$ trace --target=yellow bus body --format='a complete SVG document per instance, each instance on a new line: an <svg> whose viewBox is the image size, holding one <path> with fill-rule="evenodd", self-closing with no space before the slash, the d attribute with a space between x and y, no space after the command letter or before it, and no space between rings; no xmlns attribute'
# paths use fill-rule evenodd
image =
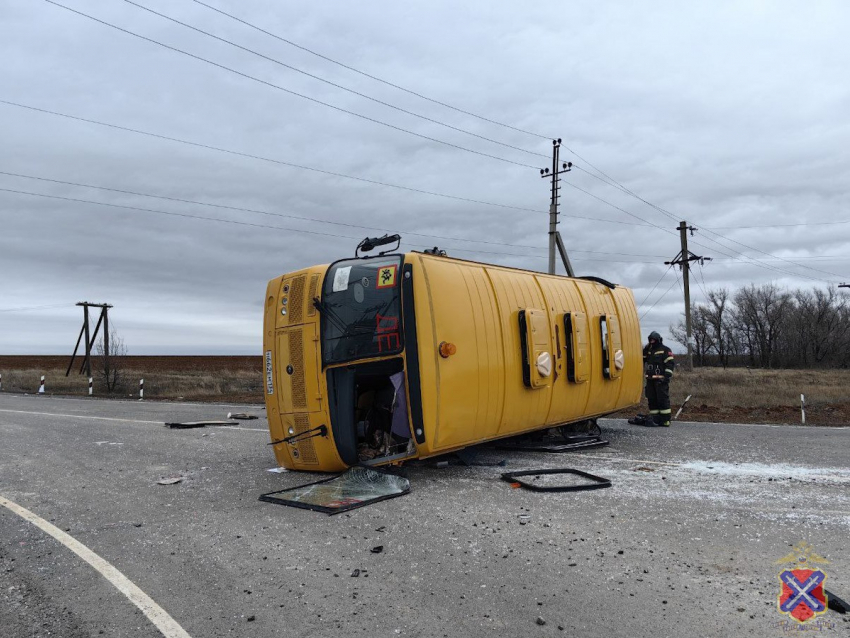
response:
<svg viewBox="0 0 850 638"><path fill-rule="evenodd" d="M410 443L404 453L371 460L376 465L414 458L426 458L491 440L598 417L639 403L643 382L641 337L634 299L630 289L581 278L568 278L414 252L396 256L401 267L394 275L401 294L402 351L324 366L322 355L322 301L329 265L318 266L283 275L268 283L264 322L265 396L271 439L276 441L304 433L298 440L274 444L275 457L283 468L337 472L359 462L351 453L351 431L355 418L338 408L340 399L339 378L347 381L345 396L351 393L351 375L387 360L403 370ZM370 261L387 258L361 259L364 268ZM323 424L325 435L315 435ZM333 418L348 425L338 427Z"/></svg>

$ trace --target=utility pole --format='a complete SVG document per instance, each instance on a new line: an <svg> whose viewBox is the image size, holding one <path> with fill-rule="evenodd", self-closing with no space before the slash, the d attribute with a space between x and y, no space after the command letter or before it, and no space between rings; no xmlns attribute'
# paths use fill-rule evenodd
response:
<svg viewBox="0 0 850 638"><path fill-rule="evenodd" d="M664 262L667 265L679 265L682 270L683 276L685 309L687 352L687 366L689 370L693 370L693 358L691 338L692 332L691 307L690 301L689 278L690 262L695 261L699 261L702 265L707 260L711 261L711 258L696 255L689 251L688 246L688 231L693 235L697 228L687 225L686 221L681 221L677 228L680 232L681 250L673 260Z"/></svg>
<svg viewBox="0 0 850 638"><path fill-rule="evenodd" d="M114 306L107 304L95 304L87 302L80 302L75 305L83 307L83 324L70 361L66 373L67 378L73 365L81 340L85 335L85 356L80 369L80 374L86 371L88 377L91 377L91 350L96 340L98 332L103 322L105 332L104 337L104 356L108 366L109 348L108 309ZM90 334L89 313L89 307L101 308L100 316L94 330L93 334Z"/></svg>
<svg viewBox="0 0 850 638"><path fill-rule="evenodd" d="M547 168L540 170L541 178L551 178L551 189L549 237L548 274L555 274L556 268L556 247L560 255L568 276L573 277L574 275L564 244L557 229L559 208L560 175L571 170L572 162L565 162L559 166L559 150L562 139L558 139L553 141L553 157L551 170Z"/></svg>

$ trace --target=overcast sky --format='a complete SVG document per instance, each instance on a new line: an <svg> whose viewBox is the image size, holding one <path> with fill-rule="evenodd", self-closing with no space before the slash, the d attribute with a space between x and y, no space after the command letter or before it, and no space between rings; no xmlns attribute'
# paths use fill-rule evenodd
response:
<svg viewBox="0 0 850 638"><path fill-rule="evenodd" d="M0 354L70 354L82 321L78 300L114 304L110 317L131 354L259 354L265 283L281 273L349 256L364 235L398 231L406 251L437 244L458 257L539 270L547 268L549 186L537 170L550 164L551 137L563 138L561 158L576 163L563 182L561 230L577 274L600 276L633 288L645 335L679 320L684 304L675 272L663 264L679 251L678 219L698 227L690 250L715 259L692 272L692 300L700 302L706 289L772 282L792 289L850 282L850 103L848 87L850 3L842 2L464 2L299 2L203 0L253 25L350 67L504 126L429 101L352 71L189 0L137 0L139 4L265 56L260 57L119 0L60 0L77 11L208 60L203 62L40 0L0 0L0 101L0 118L0 173L0 186ZM413 116L294 71L285 64L418 115ZM393 185L388 186L297 168L286 163ZM650 205L599 177L594 166ZM365 117L343 112L286 92L295 92ZM111 128L22 106L110 124ZM193 142L195 146L124 129Z"/></svg>

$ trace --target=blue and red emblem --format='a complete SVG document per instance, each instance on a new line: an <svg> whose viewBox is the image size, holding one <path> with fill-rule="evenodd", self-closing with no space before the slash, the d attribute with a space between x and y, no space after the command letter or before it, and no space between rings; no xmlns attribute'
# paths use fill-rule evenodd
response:
<svg viewBox="0 0 850 638"><path fill-rule="evenodd" d="M824 582L827 576L823 571L816 569L797 568L799 569L786 569L779 574L779 578L782 584L779 596L779 611L788 615L798 622L804 623L827 610L827 599L824 589Z"/></svg>

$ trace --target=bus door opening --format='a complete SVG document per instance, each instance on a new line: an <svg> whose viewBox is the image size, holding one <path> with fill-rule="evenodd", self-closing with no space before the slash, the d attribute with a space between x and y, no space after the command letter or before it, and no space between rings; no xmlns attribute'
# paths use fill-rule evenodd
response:
<svg viewBox="0 0 850 638"><path fill-rule="evenodd" d="M370 465L408 457L415 452L415 444L411 434L403 360L398 358L328 370L329 392L331 400L332 428L338 451L344 462L349 465L363 464Z"/></svg>

